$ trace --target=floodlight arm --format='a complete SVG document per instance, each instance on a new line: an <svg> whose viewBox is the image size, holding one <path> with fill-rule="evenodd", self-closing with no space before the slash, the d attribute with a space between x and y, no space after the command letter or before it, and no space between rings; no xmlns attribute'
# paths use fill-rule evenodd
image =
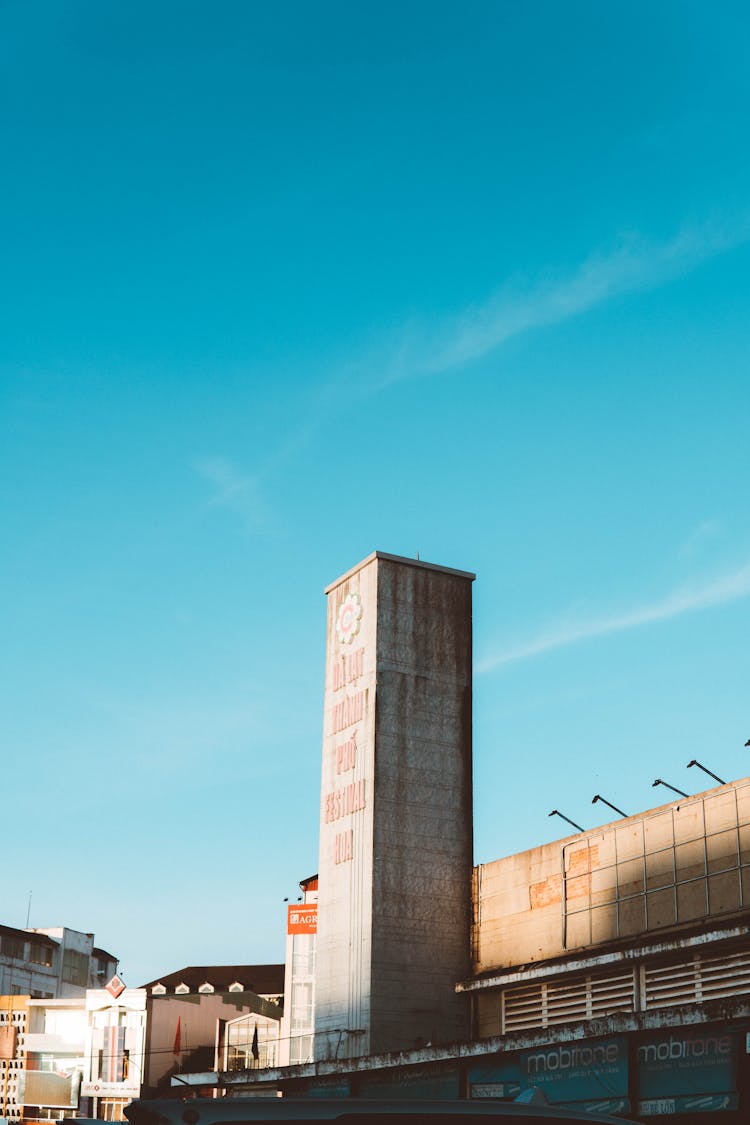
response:
<svg viewBox="0 0 750 1125"><path fill-rule="evenodd" d="M556 809L553 809L548 815L549 817L553 816L557 816L559 817L575 828L580 832L584 832L584 829L579 825L563 814Z"/></svg>
<svg viewBox="0 0 750 1125"><path fill-rule="evenodd" d="M600 795L596 794L592 800L592 805L600 801L624 818L627 818L628 814L623 811L612 804Z"/></svg>
<svg viewBox="0 0 750 1125"><path fill-rule="evenodd" d="M710 776L721 785L727 784L726 782L695 759L692 759L687 765L687 769L696 766L705 773Z"/></svg>
<svg viewBox="0 0 750 1125"><path fill-rule="evenodd" d="M671 790L681 796L687 798L689 795L683 791L664 781L663 779L658 778L652 783L652 787L663 786Z"/></svg>

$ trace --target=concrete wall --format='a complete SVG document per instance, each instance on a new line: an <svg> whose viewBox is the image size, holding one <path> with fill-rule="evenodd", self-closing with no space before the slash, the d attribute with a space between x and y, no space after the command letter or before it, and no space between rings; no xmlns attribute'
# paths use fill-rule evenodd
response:
<svg viewBox="0 0 750 1125"><path fill-rule="evenodd" d="M470 915L472 846L471 758L471 574L377 553L329 587L326 686L321 803L320 879L316 987L316 1058L347 1057L459 1037L467 1032L465 1000L454 993L454 982L469 971L467 936Z"/></svg>
<svg viewBox="0 0 750 1125"><path fill-rule="evenodd" d="M455 995L454 985L469 965L470 875L472 860L472 802L471 769L472 723L472 581L468 576L383 560L379 563L374 854L372 1000L372 1051L378 1051L460 1039L467 1031L465 999Z"/></svg>
<svg viewBox="0 0 750 1125"><path fill-rule="evenodd" d="M478 974L557 957L574 951L743 912L750 908L750 779L744 779L619 821L478 867L475 873L475 923L473 937L473 971Z"/></svg>
<svg viewBox="0 0 750 1125"><path fill-rule="evenodd" d="M377 559L373 557L328 589L326 667L321 784L318 914L315 989L315 1058L342 1057L369 1053L373 860L373 785L375 765L375 713L377 613ZM358 615L352 625L348 640L341 640L336 625L349 604ZM355 803L349 802L350 786L357 786Z"/></svg>

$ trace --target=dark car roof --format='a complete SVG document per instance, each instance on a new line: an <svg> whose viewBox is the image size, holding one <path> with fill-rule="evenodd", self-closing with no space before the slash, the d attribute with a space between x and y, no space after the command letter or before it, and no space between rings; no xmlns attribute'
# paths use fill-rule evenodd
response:
<svg viewBox="0 0 750 1125"><path fill-rule="evenodd" d="M505 1125L510 1125L514 1119L521 1125L571 1125L576 1122L597 1123L601 1125L623 1125L624 1119L593 1113L568 1110L546 1105L528 1105L504 1101L493 1102L487 1099L432 1101L408 1100L403 1101L348 1098L331 1099L317 1098L270 1098L253 1096L215 1099L138 1099L126 1107L124 1112L131 1125L243 1125L254 1122L318 1122L322 1121L363 1122L376 1117L406 1118L422 1124L437 1116L461 1122L474 1117L502 1119Z"/></svg>

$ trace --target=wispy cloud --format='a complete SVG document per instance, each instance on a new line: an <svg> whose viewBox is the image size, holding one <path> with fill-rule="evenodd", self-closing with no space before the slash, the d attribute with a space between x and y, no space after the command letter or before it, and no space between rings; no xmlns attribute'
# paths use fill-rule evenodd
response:
<svg viewBox="0 0 750 1125"><path fill-rule="evenodd" d="M699 553L713 540L720 536L723 527L717 520L705 520L694 528L679 547L679 554L684 557L691 557Z"/></svg>
<svg viewBox="0 0 750 1125"><path fill-rule="evenodd" d="M195 462L195 468L213 487L213 493L208 502L208 506L228 509L241 517L247 529L253 532L261 532L267 528L267 515L260 495L259 478L255 475L244 474L225 458L215 456L200 459Z"/></svg>
<svg viewBox="0 0 750 1125"><path fill-rule="evenodd" d="M399 344L378 386L383 387L406 378L440 374L485 356L513 337L530 330L562 322L619 295L658 286L689 272L706 260L746 242L750 236L750 215L728 224L713 223L684 230L668 241L657 243L635 235L624 236L612 250L592 254L573 272L566 275L548 271L532 280L517 280L507 283L485 303L468 309L439 328L422 331L412 326Z"/></svg>
<svg viewBox="0 0 750 1125"><path fill-rule="evenodd" d="M528 640L489 656L478 664L478 672L486 672L504 664L525 659L582 641L674 618L684 614L729 603L750 595L750 563L734 571L704 582L683 585L660 600L623 611L585 619L569 620L548 628Z"/></svg>

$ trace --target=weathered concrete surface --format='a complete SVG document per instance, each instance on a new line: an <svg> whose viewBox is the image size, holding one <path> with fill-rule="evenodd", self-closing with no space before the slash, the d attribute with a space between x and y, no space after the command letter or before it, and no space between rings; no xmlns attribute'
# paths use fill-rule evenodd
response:
<svg viewBox="0 0 750 1125"><path fill-rule="evenodd" d="M232 1089L239 1094L246 1090L258 1090L264 1086L277 1087L293 1095L295 1083L320 1077L363 1073L457 1060L479 1060L507 1052L547 1046L551 1043L573 1043L620 1034L634 1034L665 1029L695 1027L720 1022L724 1024L750 1018L750 998L745 997L647 1012L617 1013L605 1018L571 1023L563 1027L556 1027L552 1036L549 1029L542 1028L479 1040L458 1042L412 1050L386 1052L368 1057L325 1060L293 1067L229 1072L212 1075L213 1084ZM186 1081L193 1076L179 1076Z"/></svg>
<svg viewBox="0 0 750 1125"><path fill-rule="evenodd" d="M475 911L473 941L473 970L476 975L546 960L607 943L633 940L643 934L672 931L701 922L743 914L750 909L750 779L743 779L607 825L478 867L475 873Z"/></svg>
<svg viewBox="0 0 750 1125"><path fill-rule="evenodd" d="M454 995L459 967L468 964L472 851L471 724L471 661L472 655L471 578L382 558L378 564L378 627L375 802L373 895L376 906L373 916L372 1051L457 1039L467 1032L467 1013L464 998Z"/></svg>
<svg viewBox="0 0 750 1125"><path fill-rule="evenodd" d="M472 857L471 731L471 575L377 552L329 588L326 693L323 750L318 940L316 984L316 1058L341 1058L462 1037L469 1030L466 1001L455 993L455 982L468 974ZM345 634L358 613L352 636Z"/></svg>

